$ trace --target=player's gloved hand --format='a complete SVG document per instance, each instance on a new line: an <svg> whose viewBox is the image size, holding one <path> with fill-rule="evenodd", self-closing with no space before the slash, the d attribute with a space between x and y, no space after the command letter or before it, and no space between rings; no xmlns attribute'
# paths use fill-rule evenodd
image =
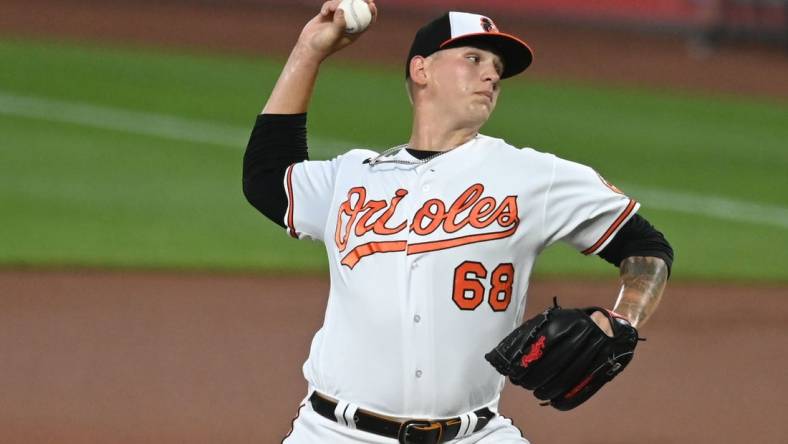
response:
<svg viewBox="0 0 788 444"><path fill-rule="evenodd" d="M511 382L532 391L537 398L561 411L573 409L590 398L604 385L620 373L632 359L638 340L638 332L623 317L599 307L591 307L579 309L563 309L555 301L553 306L522 324L505 338L491 351L484 356L500 373L510 378ZM591 318L591 314L598 311L606 315L612 327L612 337L605 333Z"/></svg>

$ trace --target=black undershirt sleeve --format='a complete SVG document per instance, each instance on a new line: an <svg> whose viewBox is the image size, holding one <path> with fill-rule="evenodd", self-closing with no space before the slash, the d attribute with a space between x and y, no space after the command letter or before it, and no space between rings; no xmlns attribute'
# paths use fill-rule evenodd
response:
<svg viewBox="0 0 788 444"><path fill-rule="evenodd" d="M289 115L281 114L263 114L258 116L247 146L243 161L243 193L250 204L271 220L281 226L285 227L284 219L287 207L287 198L284 186L284 176L289 165L308 159L306 129L306 113Z"/></svg>
<svg viewBox="0 0 788 444"><path fill-rule="evenodd" d="M606 247L597 255L618 268L622 261L628 257L637 256L658 257L664 260L667 265L669 274L672 267L674 255L673 249L662 233L658 231L642 216L635 214L619 231Z"/></svg>

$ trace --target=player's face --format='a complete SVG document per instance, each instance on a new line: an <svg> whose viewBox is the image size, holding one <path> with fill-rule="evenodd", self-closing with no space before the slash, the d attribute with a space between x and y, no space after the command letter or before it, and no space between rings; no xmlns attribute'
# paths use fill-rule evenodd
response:
<svg viewBox="0 0 788 444"><path fill-rule="evenodd" d="M430 87L433 92L432 96L446 112L445 116L454 116L460 125L481 126L490 116L496 105L500 89L500 76L503 69L503 63L498 55L490 51L470 46L442 50L434 54L430 66Z"/></svg>

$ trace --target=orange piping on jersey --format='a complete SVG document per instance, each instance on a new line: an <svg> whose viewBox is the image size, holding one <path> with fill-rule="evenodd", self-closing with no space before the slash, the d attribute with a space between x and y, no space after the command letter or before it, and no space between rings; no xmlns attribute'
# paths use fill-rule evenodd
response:
<svg viewBox="0 0 788 444"><path fill-rule="evenodd" d="M416 254L452 248L473 243L481 242L509 237L517 230L519 224L519 220L514 226L504 231L489 233L470 235L449 239L428 242L416 243L408 245L407 250L407 255Z"/></svg>
<svg viewBox="0 0 788 444"><path fill-rule="evenodd" d="M298 238L298 235L295 229L293 221L294 217L293 213L294 201L292 179L292 172L295 165L294 163L288 167L287 174L287 193L289 200L287 219L287 223L289 230L289 234L291 237Z"/></svg>
<svg viewBox="0 0 788 444"><path fill-rule="evenodd" d="M581 253L587 255L593 252L606 242L609 237L614 233L627 217L631 214L637 203L635 200L630 199L629 203L625 209L602 236L597 242L587 249Z"/></svg>
<svg viewBox="0 0 788 444"><path fill-rule="evenodd" d="M357 246L350 251L341 261L341 264L345 265L352 269L363 257L378 253L405 251L407 247L407 241L382 241L380 242L371 242Z"/></svg>

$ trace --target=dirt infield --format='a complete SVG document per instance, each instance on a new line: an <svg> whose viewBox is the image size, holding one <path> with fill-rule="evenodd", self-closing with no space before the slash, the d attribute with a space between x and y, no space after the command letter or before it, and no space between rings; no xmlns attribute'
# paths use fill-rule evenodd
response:
<svg viewBox="0 0 788 444"><path fill-rule="evenodd" d="M312 334L321 325L328 285L326 279L118 272L56 272L0 271L0 429L3 443L274 443L282 439L306 390L300 371ZM502 408L534 443L655 443L786 443L788 436L784 415L788 409L786 380L788 332L788 288L670 284L662 306L642 332L648 339L627 371L579 410L563 413L539 407L531 397L511 385L505 389ZM564 305L609 304L615 293L615 282L533 282L528 315L547 305L552 295L561 295Z"/></svg>

